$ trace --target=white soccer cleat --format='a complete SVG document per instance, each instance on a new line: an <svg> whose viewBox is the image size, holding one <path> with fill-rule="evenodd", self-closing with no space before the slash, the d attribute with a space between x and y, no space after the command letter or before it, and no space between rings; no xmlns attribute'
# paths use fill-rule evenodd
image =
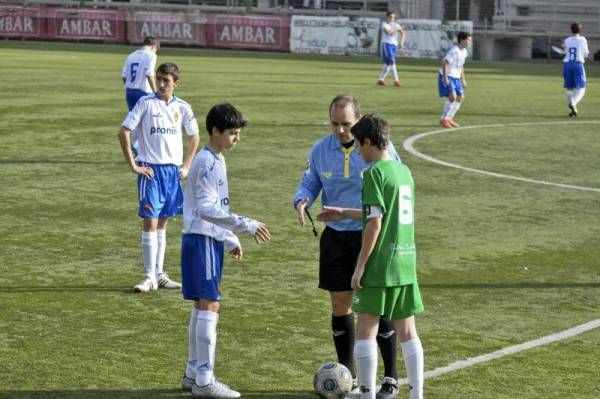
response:
<svg viewBox="0 0 600 399"><path fill-rule="evenodd" d="M215 379L214 378L212 382L205 386L201 387L194 383L192 387L192 397L200 399L233 399L242 397L240 393L232 389L225 384Z"/></svg>
<svg viewBox="0 0 600 399"><path fill-rule="evenodd" d="M145 293L153 290L157 290L158 288L158 284L156 280L151 278L152 277L146 277L144 280L135 286L134 287L134 291L138 293Z"/></svg>
<svg viewBox="0 0 600 399"><path fill-rule="evenodd" d="M161 273L158 277L157 279L158 283L158 288L173 289L179 289L181 288L181 284L170 279L168 275L165 273Z"/></svg>

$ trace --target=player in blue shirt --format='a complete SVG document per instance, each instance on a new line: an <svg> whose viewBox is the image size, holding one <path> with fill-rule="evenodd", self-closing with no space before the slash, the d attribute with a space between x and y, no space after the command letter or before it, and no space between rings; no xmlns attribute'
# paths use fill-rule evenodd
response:
<svg viewBox="0 0 600 399"><path fill-rule="evenodd" d="M293 201L300 225L305 225L305 213L321 192L321 205L345 208L361 208L362 172L369 166L354 149L354 138L350 130L361 116L358 100L350 95L339 95L332 100L329 109L331 133L315 143L309 154L307 167ZM355 375L353 360L354 334L354 317L351 309L352 299L351 279L361 245L362 226L360 220L344 219L327 223L320 240L319 288L329 291L332 308L331 325L333 339L339 362L345 365ZM396 362L397 355L395 331L389 320L382 319L377 338L384 362L384 378L378 398L394 398L398 392ZM391 143L388 149L392 158L400 159Z"/></svg>

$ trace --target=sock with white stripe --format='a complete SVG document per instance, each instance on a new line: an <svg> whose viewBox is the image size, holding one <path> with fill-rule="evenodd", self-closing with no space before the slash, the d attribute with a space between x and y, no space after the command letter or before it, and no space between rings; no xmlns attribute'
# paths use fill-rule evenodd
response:
<svg viewBox="0 0 600 399"><path fill-rule="evenodd" d="M401 343L404 361L407 374L408 382L411 388L410 393L410 399L423 399L424 364L424 357L422 345L419 336L411 340Z"/></svg>
<svg viewBox="0 0 600 399"><path fill-rule="evenodd" d="M388 319L380 318L378 333L376 339L382 356L384 368L384 376L390 377L396 379L398 378L397 371L397 352L396 335L392 321Z"/></svg>
<svg viewBox="0 0 600 399"><path fill-rule="evenodd" d="M366 339L364 340L356 340L355 351L354 349L357 365L358 386L367 388L369 392L362 392L361 399L376 399L376 386L377 360L377 344L375 339Z"/></svg>
<svg viewBox="0 0 600 399"><path fill-rule="evenodd" d="M354 377L355 374L353 360L354 338L355 340L354 327L354 317L352 313L348 315L336 316L332 314L331 319L331 326L333 339L339 363L345 365L351 372Z"/></svg>
<svg viewBox="0 0 600 399"><path fill-rule="evenodd" d="M166 229L157 229L156 234L157 232L157 244L156 267L156 275L158 276L163 273L163 269L165 256L166 246Z"/></svg>
<svg viewBox="0 0 600 399"><path fill-rule="evenodd" d="M141 243L143 259L144 267L144 272L146 276L155 279L157 248L158 250L157 236L156 232L142 232Z"/></svg>
<svg viewBox="0 0 600 399"><path fill-rule="evenodd" d="M218 313L207 311L199 310L197 314L196 337L196 344L197 362L195 382L199 386L204 386L210 383L214 377L215 351L216 351L217 333L216 329L219 317Z"/></svg>

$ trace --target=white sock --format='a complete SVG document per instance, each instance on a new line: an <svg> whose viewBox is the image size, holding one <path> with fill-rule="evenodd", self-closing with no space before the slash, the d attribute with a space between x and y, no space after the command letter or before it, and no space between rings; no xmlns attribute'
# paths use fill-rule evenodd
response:
<svg viewBox="0 0 600 399"><path fill-rule="evenodd" d="M448 115L454 103L447 99L444 105L442 114L441 115L440 120L443 120L448 118Z"/></svg>
<svg viewBox="0 0 600 399"><path fill-rule="evenodd" d="M379 80L385 80L386 75L387 77L388 69L388 65L384 65L380 73Z"/></svg>
<svg viewBox="0 0 600 399"><path fill-rule="evenodd" d="M157 236L156 232L142 232L141 243L145 275L154 279L156 275L155 270L157 250L158 245L157 242Z"/></svg>
<svg viewBox="0 0 600 399"><path fill-rule="evenodd" d="M394 81L398 81L399 79L397 70L396 65L397 64L393 64L391 67L393 75Z"/></svg>
<svg viewBox="0 0 600 399"><path fill-rule="evenodd" d="M407 373L408 382L411 388L410 395L410 399L423 399L424 365L424 357L422 345L420 339L417 337L411 340L401 343L402 352Z"/></svg>
<svg viewBox="0 0 600 399"><path fill-rule="evenodd" d="M217 333L216 329L219 317L218 313L207 311L199 310L197 314L196 335L196 348L197 364L195 381L198 386L204 386L210 383L214 377L214 370L215 356L217 337Z"/></svg>
<svg viewBox="0 0 600 399"><path fill-rule="evenodd" d="M568 90L566 91L566 95L567 105L568 105L572 103L573 92L572 90Z"/></svg>
<svg viewBox="0 0 600 399"><path fill-rule="evenodd" d="M458 101L455 101L449 112L447 117L452 120L460 108L462 103Z"/></svg>
<svg viewBox="0 0 600 399"><path fill-rule="evenodd" d="M196 307L192 307L192 310L188 330L189 343L188 352L188 360L186 368L185 375L190 378L195 378L196 375L197 359L196 330L198 309Z"/></svg>
<svg viewBox="0 0 600 399"><path fill-rule="evenodd" d="M157 235L157 243L156 266L156 275L158 276L163 273L163 268L165 255L166 245L166 229L159 229L156 231Z"/></svg>
<svg viewBox="0 0 600 399"><path fill-rule="evenodd" d="M376 390L377 356L377 343L375 339L367 339L363 340L356 340L354 351L354 355L356 359L358 383L359 386L363 386L369 389L369 393L363 393L360 399L375 399L376 395Z"/></svg>
<svg viewBox="0 0 600 399"><path fill-rule="evenodd" d="M574 105L577 105L581 100L584 96L585 92L585 88L581 88L579 89L575 89L574 93L571 100Z"/></svg>

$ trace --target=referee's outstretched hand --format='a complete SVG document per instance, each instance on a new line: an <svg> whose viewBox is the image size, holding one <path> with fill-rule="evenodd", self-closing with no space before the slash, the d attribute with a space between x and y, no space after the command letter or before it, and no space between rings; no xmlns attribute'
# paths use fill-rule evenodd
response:
<svg viewBox="0 0 600 399"><path fill-rule="evenodd" d="M303 198L296 206L296 208L299 224L302 226L306 225L305 224L305 220L304 218L305 210L308 200L307 198Z"/></svg>
<svg viewBox="0 0 600 399"><path fill-rule="evenodd" d="M254 237L255 241L259 244L269 241L271 239L271 235L267 227L264 223L259 222L258 226L254 235Z"/></svg>

